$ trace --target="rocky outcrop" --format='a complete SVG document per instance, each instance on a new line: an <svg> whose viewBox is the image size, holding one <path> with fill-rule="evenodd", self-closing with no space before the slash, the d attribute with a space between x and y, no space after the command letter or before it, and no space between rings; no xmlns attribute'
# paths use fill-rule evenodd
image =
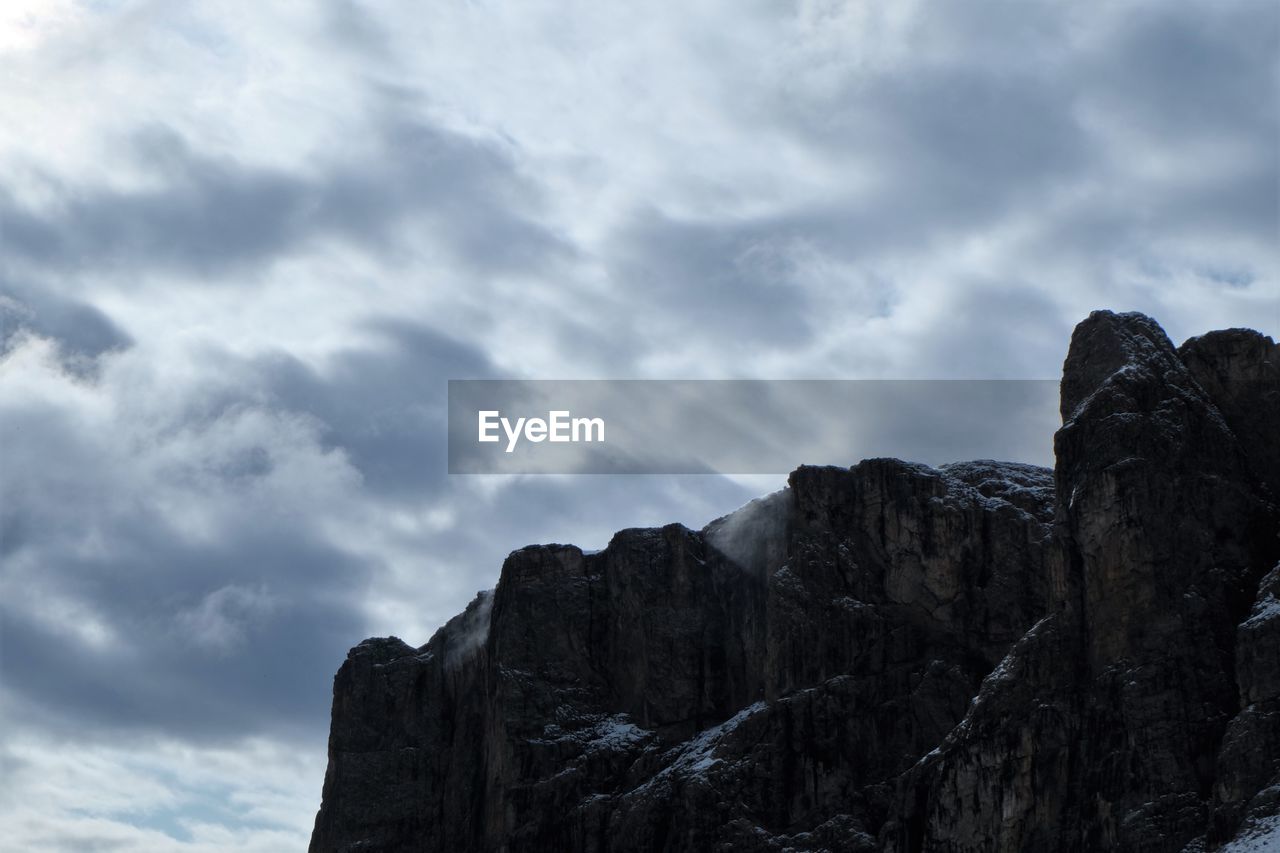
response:
<svg viewBox="0 0 1280 853"><path fill-rule="evenodd" d="M354 648L335 679L330 761L311 851L1060 850L1211 851L1229 839L1258 838L1280 826L1280 519L1277 509L1280 356L1271 340L1248 330L1211 333L1176 349L1147 317L1097 312L1076 329L1064 368L1056 470L986 461L932 468L888 459L867 460L850 469L802 467L786 488L696 532L681 526L621 532L599 554L559 545L524 548L508 557L498 583L417 650L395 639L370 640Z"/></svg>

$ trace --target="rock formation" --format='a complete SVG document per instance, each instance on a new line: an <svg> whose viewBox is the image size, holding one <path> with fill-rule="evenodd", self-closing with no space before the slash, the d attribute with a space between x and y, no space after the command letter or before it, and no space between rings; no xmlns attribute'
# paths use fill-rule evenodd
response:
<svg viewBox="0 0 1280 853"><path fill-rule="evenodd" d="M310 851L593 851L1184 851L1280 849L1280 564L1280 347L1254 331L1213 332L1175 349L1157 324L1142 315L1096 312L1076 328L1064 368L1056 470L988 461L929 467L882 458L842 468L801 467L786 488L696 532L680 526L619 532L599 554L554 544L511 553L497 583L417 650L394 638L366 641L353 649L335 678L328 772Z"/></svg>

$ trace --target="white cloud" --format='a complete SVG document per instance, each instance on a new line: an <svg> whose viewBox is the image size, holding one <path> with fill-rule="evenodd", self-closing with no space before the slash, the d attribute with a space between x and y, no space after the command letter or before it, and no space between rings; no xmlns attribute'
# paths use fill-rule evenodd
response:
<svg viewBox="0 0 1280 853"><path fill-rule="evenodd" d="M316 751L251 739L224 747L194 746L170 740L151 739L122 743L73 743L30 736L8 737L0 757L4 781L0 791L0 820L6 827L6 843L15 849L51 851L105 849L151 853L205 853L234 849L267 852L305 849L318 799L314 780L323 776L323 761Z"/></svg>

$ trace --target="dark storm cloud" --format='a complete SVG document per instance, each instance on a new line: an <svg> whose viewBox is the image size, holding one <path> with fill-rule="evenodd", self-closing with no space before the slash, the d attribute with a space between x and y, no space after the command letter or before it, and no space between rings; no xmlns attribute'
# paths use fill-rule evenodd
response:
<svg viewBox="0 0 1280 853"><path fill-rule="evenodd" d="M9 351L19 334L28 331L57 341L66 369L83 372L100 355L128 347L133 343L133 339L105 314L93 306L83 302L61 296L50 289L0 281L0 356Z"/></svg>
<svg viewBox="0 0 1280 853"><path fill-rule="evenodd" d="M369 591L387 583L386 568L368 556L368 539L336 544L318 529L333 512L334 494L290 491L301 507L239 513L217 525L212 536L191 538L174 519L223 495L253 494L255 485L282 473L274 450L247 437L214 456L156 482L154 464L117 466L95 454L93 438L73 414L40 406L0 411L0 441L8 452L0 527L6 560L31 567L38 600L79 602L87 611L46 612L26 601L0 601L0 680L17 719L70 735L95 737L101 730L153 730L196 740L223 740L253 734L315 733L327 719L331 678L347 649L372 631L364 607ZM277 417L303 416L314 425L323 452L338 452L361 476L351 500L390 508L445 495L460 521L418 541L424 572L414 591L426 609L437 607L441 578L469 593L493 585L506 552L534 541L575 538L592 528L604 539L623 515L638 523L701 522L748 499L747 490L719 478L688 489L682 500L699 514L673 520L684 485L626 477L594 478L589 490L577 482L540 478L515 483L487 500L458 487L445 475L444 395L446 379L492 375L492 367L479 351L427 327L398 319L374 318L363 324L375 340L332 357L322 373L284 354L245 360L222 356L218 371L226 382L172 402L176 418L160 436L187 436L192 452L217 437L219 425L255 410ZM68 630L68 622L92 622L111 638L95 644ZM193 507L168 506L161 496L176 489ZM85 548L85 530L99 530L98 545Z"/></svg>
<svg viewBox="0 0 1280 853"><path fill-rule="evenodd" d="M219 531L214 541L194 541L175 530L161 496L138 496L141 489L170 487L109 466L92 451L93 440L75 418L46 408L8 409L0 413L0 437L5 447L5 498L0 513L4 557L11 570L28 565L23 584L30 599L0 601L0 681L17 712L32 721L73 727L151 727L196 736L240 734L290 725L314 726L322 722L332 667L363 625L357 600L377 568L322 540L309 525L285 514L240 515L233 529ZM211 472L226 487L271 474L270 463L260 453L258 463ZM74 629L90 619L114 639L99 645L77 641ZM58 612L59 601L81 602L86 612ZM195 488L186 493L188 500L210 499Z"/></svg>
<svg viewBox="0 0 1280 853"><path fill-rule="evenodd" d="M1178 236L1204 241L1250 238L1272 246L1280 220L1280 159L1275 156L1280 133L1279 91L1274 62L1280 47L1280 13L1269 3L1239 2L1201 6L1162 3L1126 17L1097 52L1080 65L1076 87L1120 128L1136 137L1131 150L1101 153L1128 158L1116 164L1125 172L1142 173L1150 157L1184 150L1174 172L1156 180L1136 180L1124 195L1110 199L1111 209L1078 212L1078 218L1094 217L1107 223L1088 236L1077 230L1065 230L1064 244L1110 251L1125 239L1134 243Z"/></svg>
<svg viewBox="0 0 1280 853"><path fill-rule="evenodd" d="M1124 17L1101 51L1079 66L1080 85L1125 115L1127 121L1149 133L1211 138L1238 132L1255 139L1261 146L1272 147L1277 129L1275 58L1280 35L1275 4L1249 1L1201 5L1184 3L1158 4Z"/></svg>
<svg viewBox="0 0 1280 853"><path fill-rule="evenodd" d="M537 206L537 194L502 151L492 144L398 116L387 116L362 129L374 143L371 156L319 165L315 174L258 167L204 153L170 129L156 126L136 134L132 155L160 180L157 186L129 190L65 185L50 177L44 182L56 201L38 210L20 203L9 193L0 192L0 238L9 261L22 261L32 269L70 272L106 269L137 271L174 271L231 281L230 276L271 262L324 238L334 238L393 255L410 229L415 239L434 243L469 268L485 272L536 271L568 253L565 242L523 212Z"/></svg>
<svg viewBox="0 0 1280 853"><path fill-rule="evenodd" d="M1001 219L1016 207L1029 204L1037 194L1077 174L1089 163L1084 140L1052 78L1030 73L1015 77L985 70L941 68L880 80L874 86L853 90L832 107L837 125L809 138L840 146L874 164L875 193L842 228L839 217L818 225L840 245L871 249L937 238L939 229L973 229Z"/></svg>
<svg viewBox="0 0 1280 853"><path fill-rule="evenodd" d="M330 678L352 640L364 630L364 620L344 597L354 597L369 580L369 567L362 561L323 544L310 542L295 529L237 530L234 540L198 549L164 533L162 527L141 516L110 531L119 554L86 562L70 554L44 553L58 560L59 581L92 602L97 615L125 639L119 648L89 649L32 615L30 609L0 606L0 667L6 692L20 717L69 733L89 729L153 729L192 738L233 738L256 733L289 734L290 729L313 731L327 720ZM214 620L212 629L238 632L225 649L191 643L188 613ZM237 609L237 595L249 598Z"/></svg>
<svg viewBox="0 0 1280 853"><path fill-rule="evenodd" d="M322 425L322 439L331 446L341 448L364 477L366 487L377 496L421 497L439 491L446 477L445 394L448 379L491 377L493 368L481 352L427 327L402 320L378 319L365 324L383 337L383 345L375 349L352 349L334 356L324 376L284 352L256 358L252 370L276 406L313 415Z"/></svg>
<svg viewBox="0 0 1280 853"><path fill-rule="evenodd" d="M5 558L37 565L54 598L85 603L94 618L116 640L96 646L71 639L61 621L12 601L0 603L0 666L5 690L29 719L72 726L149 727L193 737L231 737L261 731L320 725L326 719L330 678L347 649L368 632L363 597L382 571L377 563L324 539L317 529L334 495L293 495L312 503L296 518L287 511L237 515L211 539L190 540L167 517L185 508L167 507L159 495L121 501L114 496L175 487L172 479L156 482L94 456L93 439L74 416L43 406L0 411L0 439L6 448L5 492L0 518ZM366 325L381 336L376 345L338 355L324 376L285 356L223 362L224 377L234 381L204 393L197 387L188 406L175 401L178 420L164 428L162 436L215 435L219 425L256 408L275 417L304 416L318 428L326 450L340 452L360 474L364 499L383 502L414 488L421 499L444 488L443 383L452 375L483 375L490 368L478 352L430 329L401 320L375 319ZM252 493L254 483L278 471L270 450L245 438L211 461L191 460L197 471L170 475L191 500L213 502L218 491ZM99 530L103 540L86 555L85 528Z"/></svg>

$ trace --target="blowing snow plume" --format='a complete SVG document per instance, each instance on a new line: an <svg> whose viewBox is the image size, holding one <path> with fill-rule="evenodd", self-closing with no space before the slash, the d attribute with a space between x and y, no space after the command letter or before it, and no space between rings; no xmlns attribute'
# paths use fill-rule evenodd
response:
<svg viewBox="0 0 1280 853"><path fill-rule="evenodd" d="M786 532L791 504L791 492L785 488L761 498L754 499L739 509L708 524L703 533L706 542L731 560L754 574L764 575L782 563L786 553Z"/></svg>

